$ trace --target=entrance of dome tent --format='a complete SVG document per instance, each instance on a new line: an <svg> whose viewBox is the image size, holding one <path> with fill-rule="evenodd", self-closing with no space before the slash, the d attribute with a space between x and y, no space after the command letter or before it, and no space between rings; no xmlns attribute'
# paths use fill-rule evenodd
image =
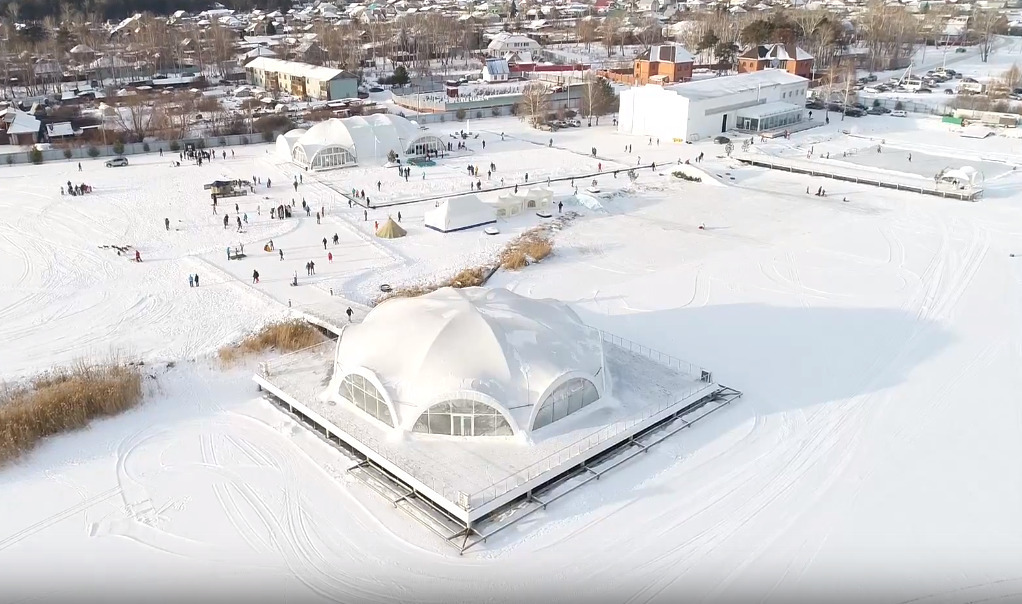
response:
<svg viewBox="0 0 1022 604"><path fill-rule="evenodd" d="M474 436L473 425L473 416L468 414L451 414L452 428L451 434L455 436Z"/></svg>

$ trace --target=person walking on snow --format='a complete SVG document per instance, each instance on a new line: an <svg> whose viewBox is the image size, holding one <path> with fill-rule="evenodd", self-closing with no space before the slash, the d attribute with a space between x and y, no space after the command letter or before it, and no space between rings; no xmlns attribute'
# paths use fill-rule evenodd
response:
<svg viewBox="0 0 1022 604"><path fill-rule="evenodd" d="M258 284L259 282L259 274L257 270L254 270L252 276L253 280L253 284Z"/></svg>
<svg viewBox="0 0 1022 604"><path fill-rule="evenodd" d="M168 232L170 223L169 218L165 218L165 228Z"/></svg>
<svg viewBox="0 0 1022 604"><path fill-rule="evenodd" d="M352 322L352 318L353 312L352 310L349 306L346 311L347 316L349 320L349 323Z"/></svg>
<svg viewBox="0 0 1022 604"><path fill-rule="evenodd" d="M194 278L192 274L189 274L188 276L189 288L194 287Z"/></svg>
<svg viewBox="0 0 1022 604"><path fill-rule="evenodd" d="M305 266L307 272L307 276L311 276L311 266L310 262L307 262Z"/></svg>
<svg viewBox="0 0 1022 604"><path fill-rule="evenodd" d="M224 215L223 223L223 227L225 230L228 226L229 222L229 217L228 215Z"/></svg>
<svg viewBox="0 0 1022 604"><path fill-rule="evenodd" d="M322 240L323 245L325 250L327 249L327 245L328 241L326 237L325 236Z"/></svg>
<svg viewBox="0 0 1022 604"><path fill-rule="evenodd" d="M328 252L328 262L332 263L333 259L332 252Z"/></svg>
<svg viewBox="0 0 1022 604"><path fill-rule="evenodd" d="M315 275L315 262L310 260L309 264L310 266L311 274L314 275Z"/></svg>
<svg viewBox="0 0 1022 604"><path fill-rule="evenodd" d="M339 237L337 233L335 233L332 240L334 245L337 245L339 241Z"/></svg>
<svg viewBox="0 0 1022 604"><path fill-rule="evenodd" d="M401 212L399 211L398 210L397 217L398 222L401 222L402 218Z"/></svg>
<svg viewBox="0 0 1022 604"><path fill-rule="evenodd" d="M196 272L196 274L194 274L194 279L195 287L199 287L199 276Z"/></svg>
<svg viewBox="0 0 1022 604"><path fill-rule="evenodd" d="M280 261L283 261L284 257L284 254L282 249L280 249L279 252L279 257Z"/></svg>
<svg viewBox="0 0 1022 604"><path fill-rule="evenodd" d="M82 170L82 166L80 162L78 164L78 169L80 173Z"/></svg>
<svg viewBox="0 0 1022 604"><path fill-rule="evenodd" d="M317 224L321 224L321 216L319 212L317 212L316 216L317 220Z"/></svg>
<svg viewBox="0 0 1022 604"><path fill-rule="evenodd" d="M142 260L140 254L141 253L137 250L135 250L135 261L140 263Z"/></svg>

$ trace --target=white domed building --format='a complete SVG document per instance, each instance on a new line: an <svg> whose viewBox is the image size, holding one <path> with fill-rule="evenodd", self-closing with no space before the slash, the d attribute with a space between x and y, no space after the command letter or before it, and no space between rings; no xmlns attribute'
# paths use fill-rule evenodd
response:
<svg viewBox="0 0 1022 604"><path fill-rule="evenodd" d="M393 151L402 157L419 157L434 152L439 152L444 144L439 138L403 117L386 114L331 119L318 123L307 130L297 129L277 137L276 150L280 157L310 170L323 170L353 166L359 164L386 162L389 152Z"/></svg>
<svg viewBox="0 0 1022 604"><path fill-rule="evenodd" d="M475 287L462 289L444 288L416 298L394 298L373 309L362 323L346 326L338 342L329 396L338 404L355 406L371 418L397 431L456 437L526 436L594 403L610 393L602 341L599 332L585 325L571 309L558 301L530 299L506 290Z"/></svg>

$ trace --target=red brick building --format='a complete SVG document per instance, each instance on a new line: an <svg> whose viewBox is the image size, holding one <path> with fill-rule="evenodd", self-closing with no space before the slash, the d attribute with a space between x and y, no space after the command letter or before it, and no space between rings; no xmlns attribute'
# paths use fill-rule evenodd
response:
<svg viewBox="0 0 1022 604"><path fill-rule="evenodd" d="M683 82L691 80L694 60L691 54L683 47L676 45L658 45L651 48L637 57L633 67L634 85L643 85L652 82L664 84Z"/></svg>
<svg viewBox="0 0 1022 604"><path fill-rule="evenodd" d="M738 56L738 73L749 73L771 68L783 70L808 79L812 79L812 74L814 59L809 53L793 44L768 44L752 46Z"/></svg>

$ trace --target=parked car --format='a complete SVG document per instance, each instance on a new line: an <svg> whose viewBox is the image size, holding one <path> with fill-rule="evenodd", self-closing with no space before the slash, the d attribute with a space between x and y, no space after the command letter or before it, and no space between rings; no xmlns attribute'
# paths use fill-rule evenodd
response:
<svg viewBox="0 0 1022 604"><path fill-rule="evenodd" d="M921 87L915 92L920 93L931 93L932 89L925 87Z"/></svg>
<svg viewBox="0 0 1022 604"><path fill-rule="evenodd" d="M824 104L817 99L812 99L805 103L805 107L808 109L824 109Z"/></svg>
<svg viewBox="0 0 1022 604"><path fill-rule="evenodd" d="M105 162L105 166L109 168L112 167L120 167L128 165L128 159L122 156L118 156L120 157L115 157Z"/></svg>
<svg viewBox="0 0 1022 604"><path fill-rule="evenodd" d="M717 144L727 144L731 142L731 139L725 136L720 135L722 136L717 136L713 138L713 142Z"/></svg>
<svg viewBox="0 0 1022 604"><path fill-rule="evenodd" d="M873 107L868 110L867 109L867 114L872 115L883 115L886 113L883 109L885 108L879 107Z"/></svg>
<svg viewBox="0 0 1022 604"><path fill-rule="evenodd" d="M952 88L947 88L943 90L946 95L953 95L954 93L954 89Z"/></svg>
<svg viewBox="0 0 1022 604"><path fill-rule="evenodd" d="M958 47L955 51L957 53L966 53L967 51L966 49L962 47Z"/></svg>
<svg viewBox="0 0 1022 604"><path fill-rule="evenodd" d="M876 82L878 78L876 75L871 73L864 78L867 82Z"/></svg>
<svg viewBox="0 0 1022 604"><path fill-rule="evenodd" d="M862 117L866 115L866 111L863 110L856 107L847 107L844 112L845 115L851 117Z"/></svg>
<svg viewBox="0 0 1022 604"><path fill-rule="evenodd" d="M890 115L893 117L907 117L907 112L903 110L893 110Z"/></svg>

